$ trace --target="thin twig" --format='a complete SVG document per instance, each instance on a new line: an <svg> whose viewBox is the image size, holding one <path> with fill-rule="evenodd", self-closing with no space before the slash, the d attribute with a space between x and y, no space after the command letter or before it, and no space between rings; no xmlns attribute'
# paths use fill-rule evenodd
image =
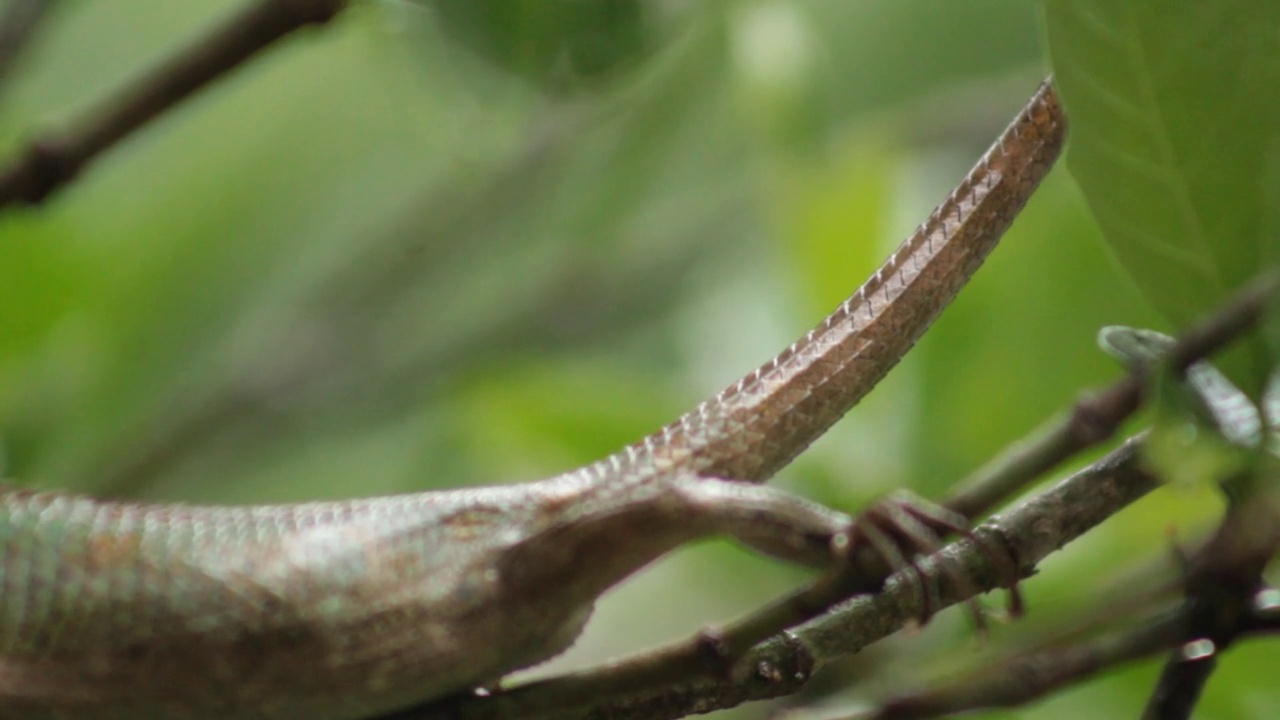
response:
<svg viewBox="0 0 1280 720"><path fill-rule="evenodd" d="M347 0L258 0L180 49L176 54L140 77L60 132L51 132L32 141L9 167L0 172L0 209L17 202L36 205L70 181L98 155L222 75L228 73L259 52L302 27L327 23L345 7Z"/></svg>
<svg viewBox="0 0 1280 720"><path fill-rule="evenodd" d="M961 488L942 504L969 518L974 519L1076 453L1110 438L1122 422L1139 407L1149 369L1139 366L1135 371L1106 389L1078 402L1071 411L1052 418L1025 439L1016 443L990 463L959 484ZM1184 332L1170 350L1165 361L1175 373L1181 373L1193 363L1216 352L1253 326L1280 288L1280 275L1268 272L1246 286L1209 318Z"/></svg>
<svg viewBox="0 0 1280 720"><path fill-rule="evenodd" d="M1146 720L1184 720L1190 718L1202 691L1217 666L1217 660L1237 639L1256 625L1257 597L1267 591L1262 574L1280 546L1280 511L1272 488L1276 479L1273 464L1265 459L1254 478L1261 480L1252 493L1232 498L1226 514L1214 534L1192 559L1187 573L1184 609L1187 621L1177 642L1181 647L1170 654L1142 717Z"/></svg>
<svg viewBox="0 0 1280 720"><path fill-rule="evenodd" d="M1174 648L1143 716L1151 720L1179 720L1189 717L1221 654L1236 638L1256 627L1253 606L1262 582L1260 574L1280 542L1276 532L1275 511L1261 492L1250 502L1235 502L1213 537L1193 554L1185 576L1187 599L1177 611L1152 613L1135 628L1109 634L1074 646L1022 653L995 666L989 666L967 674L963 680L890 700L880 707L857 715L858 720L900 720L936 717L983 708L1013 706L1026 703L1111 666ZM1216 342L1224 331L1243 330L1245 326L1222 321L1189 334L1193 342ZM1029 449L1016 448L1009 466L1017 466L1036 456L1034 442ZM1247 293L1246 307L1259 307L1268 292L1264 289L1259 294ZM987 473L993 488L1004 482L999 472ZM1061 438L1054 427L1042 435ZM1142 595L1151 598L1151 590L1143 590Z"/></svg>
<svg viewBox="0 0 1280 720"><path fill-rule="evenodd" d="M1193 621L1191 606L1184 605L1173 609L1163 608L1152 611L1131 627L1111 632L1066 648L1048 648L1020 654L997 664L966 673L965 677L944 686L891 699L879 707L854 714L844 720L924 720L978 710L1021 706L1091 678L1103 671L1172 650L1181 658L1187 659L1187 637L1187 629ZM1265 589L1251 596L1250 610L1242 616L1236 629L1239 639L1273 636L1280 628L1276 623L1275 610L1261 607L1257 601L1276 591ZM1204 676L1199 678L1166 669L1166 676L1186 680L1188 684L1163 686L1172 691L1166 698L1173 705L1190 708L1198 695ZM1210 662L1219 652L1200 659Z"/></svg>
<svg viewBox="0 0 1280 720"><path fill-rule="evenodd" d="M1132 626L1065 647L1042 647L972 671L946 685L893 698L878 707L856 713L844 720L923 720L985 709L1021 706L1088 679L1105 670L1172 650L1175 656L1186 664L1167 664L1159 686L1166 692L1146 712L1190 711L1208 675L1204 663L1212 664L1222 650L1196 642L1188 644L1188 629L1194 625L1196 610L1188 603L1175 608L1162 607L1149 612ZM1266 587L1250 596L1233 629L1238 640L1275 635L1280 628L1273 605L1277 591Z"/></svg>
<svg viewBox="0 0 1280 720"><path fill-rule="evenodd" d="M1132 628L1106 634L1070 647L1027 653L966 673L964 678L930 690L899 696L874 709L851 716L848 720L922 720L982 709L1021 706L1063 688L1088 679L1103 670L1164 651L1177 642L1184 630L1187 618L1184 609L1165 610L1153 614Z"/></svg>

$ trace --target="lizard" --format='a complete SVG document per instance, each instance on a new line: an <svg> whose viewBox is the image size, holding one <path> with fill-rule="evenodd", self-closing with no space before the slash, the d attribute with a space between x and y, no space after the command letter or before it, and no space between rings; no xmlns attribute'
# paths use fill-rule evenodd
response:
<svg viewBox="0 0 1280 720"><path fill-rule="evenodd" d="M1280 387L1269 381L1259 407L1223 373L1207 361L1199 361L1186 368L1186 389L1178 394L1177 400L1184 403L1191 417L1203 422L1230 444L1243 448L1252 448L1264 443L1264 426L1274 432L1280 412ZM1102 350L1123 364L1130 371L1158 363L1175 344L1175 338L1151 329L1114 325L1100 328L1097 341Z"/></svg>
<svg viewBox="0 0 1280 720"><path fill-rule="evenodd" d="M5 486L0 491L0 720L355 720L482 686L561 653L575 641L600 594L680 544L718 534L785 560L826 568L867 522L762 484L836 422L897 363L976 271L1053 164L1065 140L1066 121L1056 92L1047 80L967 176L869 280L815 328L771 360L655 433L597 462L549 479L519 484L290 505L212 506L134 502ZM954 530L949 520L914 514L927 529Z"/></svg>

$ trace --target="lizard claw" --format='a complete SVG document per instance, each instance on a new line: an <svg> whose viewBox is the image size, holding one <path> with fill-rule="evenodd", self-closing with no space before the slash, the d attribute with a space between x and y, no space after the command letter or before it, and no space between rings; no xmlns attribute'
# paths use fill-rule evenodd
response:
<svg viewBox="0 0 1280 720"><path fill-rule="evenodd" d="M933 554L941 549L945 535L956 534L973 541L1000 567L1010 589L1010 614L1016 616L1022 613L1022 599L1017 587L1018 575L1006 554L990 547L989 543L971 531L965 518L950 510L908 493L900 492L885 498L868 508L856 518L853 528L853 545L866 544L891 572L909 572L919 593L921 611L918 620L921 625L927 624L941 604L937 599L938 592L921 566L919 558ZM961 568L944 558L941 571L953 585L970 599L966 601L978 632L985 633L987 629L986 615L975 599L976 588Z"/></svg>

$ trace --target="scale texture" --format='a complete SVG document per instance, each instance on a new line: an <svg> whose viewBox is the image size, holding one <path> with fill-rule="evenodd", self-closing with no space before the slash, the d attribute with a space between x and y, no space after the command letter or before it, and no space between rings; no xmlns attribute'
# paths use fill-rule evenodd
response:
<svg viewBox="0 0 1280 720"><path fill-rule="evenodd" d="M868 282L812 331L766 364L658 432L604 460L559 477L522 485L286 506L208 507L111 502L62 493L0 488L0 720L357 720L481 685L555 655L572 644L601 592L664 553L692 539L726 534L764 552L813 566L823 563L829 538L849 522L848 517L761 484L839 419L904 355L974 273L1052 165L1064 141L1065 123L1057 97L1047 82L959 186Z"/></svg>

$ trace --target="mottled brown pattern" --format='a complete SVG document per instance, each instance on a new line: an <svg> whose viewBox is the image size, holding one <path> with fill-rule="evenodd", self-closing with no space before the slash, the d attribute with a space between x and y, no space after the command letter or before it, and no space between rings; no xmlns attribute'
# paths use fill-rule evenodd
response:
<svg viewBox="0 0 1280 720"><path fill-rule="evenodd" d="M84 562L88 570L107 572L130 565L136 557L141 545L141 538L135 533L126 533L118 535L98 535L90 538L84 557Z"/></svg>

